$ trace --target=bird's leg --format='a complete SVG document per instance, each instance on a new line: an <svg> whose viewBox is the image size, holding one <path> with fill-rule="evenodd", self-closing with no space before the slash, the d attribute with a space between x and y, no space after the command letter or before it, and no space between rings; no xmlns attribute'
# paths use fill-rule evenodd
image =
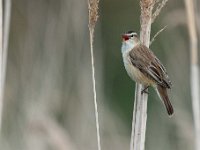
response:
<svg viewBox="0 0 200 150"><path fill-rule="evenodd" d="M141 94L145 93L148 94L150 93L146 90L150 87L149 86L145 86L143 90L142 89Z"/></svg>

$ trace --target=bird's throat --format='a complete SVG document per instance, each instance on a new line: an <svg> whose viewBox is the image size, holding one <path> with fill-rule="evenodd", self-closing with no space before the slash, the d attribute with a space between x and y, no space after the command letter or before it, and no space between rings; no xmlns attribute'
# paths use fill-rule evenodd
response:
<svg viewBox="0 0 200 150"><path fill-rule="evenodd" d="M122 44L121 52L123 53L131 51L131 50L138 44L133 42L133 41L127 40L129 41L123 41Z"/></svg>

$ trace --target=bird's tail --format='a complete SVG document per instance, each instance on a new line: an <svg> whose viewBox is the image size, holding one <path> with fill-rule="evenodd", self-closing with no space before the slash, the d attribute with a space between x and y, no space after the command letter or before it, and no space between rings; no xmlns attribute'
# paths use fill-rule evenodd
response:
<svg viewBox="0 0 200 150"><path fill-rule="evenodd" d="M167 112L169 116L173 115L174 111L173 107L169 99L167 91L167 88L163 87L159 85L157 87L157 92L162 101L163 101L166 108Z"/></svg>

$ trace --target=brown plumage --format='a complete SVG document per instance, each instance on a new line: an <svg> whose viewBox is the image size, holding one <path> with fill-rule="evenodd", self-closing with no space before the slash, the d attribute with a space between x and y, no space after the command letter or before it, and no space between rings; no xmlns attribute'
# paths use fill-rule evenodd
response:
<svg viewBox="0 0 200 150"><path fill-rule="evenodd" d="M155 81L154 82L167 88L170 88L171 86L171 81L170 81L168 76L166 72L166 70L159 60L153 53L151 50L150 50L145 46L141 44L139 44L133 48L129 53L130 58L132 65L139 69L145 76L151 80Z"/></svg>
<svg viewBox="0 0 200 150"><path fill-rule="evenodd" d="M150 49L149 49L145 46L141 44L137 44L128 54L129 61L134 67L134 80L148 87L149 86L154 86L157 90L158 94L163 101L164 104L169 115L172 115L174 111L171 103L168 97L167 90L171 88L171 81L170 81L168 76L166 70L159 60Z"/></svg>
<svg viewBox="0 0 200 150"><path fill-rule="evenodd" d="M163 102L169 115L172 115L174 112L173 108L168 96L167 89L171 89L171 81L170 81L168 76L166 70L159 60L154 54L151 50L141 43L138 36L136 32L132 31L128 31L128 32L122 35L122 40L123 38L121 51L122 51L123 60L125 68L128 74L131 78L132 79L141 84L145 87L142 91L143 94L149 86L153 86L156 90L160 98Z"/></svg>
<svg viewBox="0 0 200 150"><path fill-rule="evenodd" d="M168 115L171 115L169 116L173 115L174 112L173 107L169 99L167 91L167 88L166 88L162 86L158 85L157 88L157 92L161 99L162 99L168 113Z"/></svg>

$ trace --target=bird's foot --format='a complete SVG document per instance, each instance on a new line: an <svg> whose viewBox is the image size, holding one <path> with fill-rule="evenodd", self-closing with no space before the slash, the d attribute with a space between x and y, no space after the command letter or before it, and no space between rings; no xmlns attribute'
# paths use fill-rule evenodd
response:
<svg viewBox="0 0 200 150"><path fill-rule="evenodd" d="M148 90L147 92L149 86L148 86L144 87L144 88L141 92L141 94L145 94L143 93L149 94Z"/></svg>

